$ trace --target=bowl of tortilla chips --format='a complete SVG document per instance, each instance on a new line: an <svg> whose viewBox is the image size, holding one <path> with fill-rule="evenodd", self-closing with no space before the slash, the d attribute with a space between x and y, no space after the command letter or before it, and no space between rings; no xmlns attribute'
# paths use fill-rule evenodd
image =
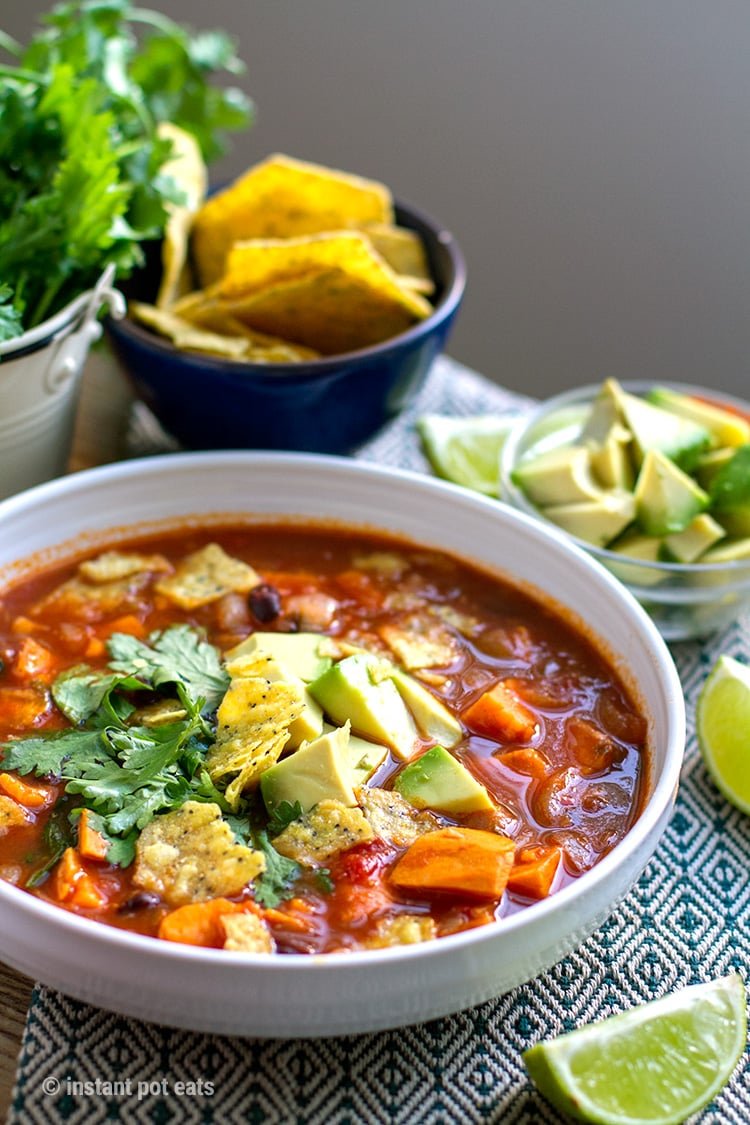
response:
<svg viewBox="0 0 750 1125"><path fill-rule="evenodd" d="M378 182L278 155L257 164L232 184L203 200L205 181L190 153L183 151L181 175L186 202L171 213L163 242L155 246L146 267L125 286L130 315L107 326L115 353L137 393L173 437L186 448L261 448L343 453L355 448L404 408L421 385L434 358L442 351L464 292L465 266L455 239L441 225L410 206L394 202L389 189Z"/></svg>

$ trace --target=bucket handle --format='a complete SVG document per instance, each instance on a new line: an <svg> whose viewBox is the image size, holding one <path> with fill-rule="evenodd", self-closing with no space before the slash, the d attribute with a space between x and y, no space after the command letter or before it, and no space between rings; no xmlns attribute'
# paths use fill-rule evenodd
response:
<svg viewBox="0 0 750 1125"><path fill-rule="evenodd" d="M105 306L113 319L122 319L126 311L126 303L122 294L112 286L115 272L115 266L109 264L93 290L80 296L76 303L80 303L82 319L77 329L63 340L46 374L45 385L48 392L54 394L62 390L68 382L77 376L83 366L91 344L102 336L102 326L98 319L99 312Z"/></svg>

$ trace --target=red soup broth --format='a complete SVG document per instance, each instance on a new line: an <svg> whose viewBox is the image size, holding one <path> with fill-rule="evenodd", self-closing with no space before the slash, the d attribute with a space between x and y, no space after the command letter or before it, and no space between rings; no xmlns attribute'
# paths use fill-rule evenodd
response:
<svg viewBox="0 0 750 1125"><path fill-rule="evenodd" d="M23 577L0 594L0 745L71 728L52 700L51 684L64 671L84 663L96 672L108 666L107 638L121 632L144 639L177 623L193 626L222 653L256 632L311 632L400 661L384 640L391 626L450 645L449 663L411 669L411 674L461 722L462 738L450 751L488 792L494 808L457 816L434 810L437 828L454 827L511 839L512 875L503 892L494 896L451 890L403 888L392 876L407 847L379 836L335 854L323 865L304 868L271 907L256 902L252 883L226 900L261 917L277 953L314 953L380 947L410 939L392 923L401 916L430 921L420 936L439 937L489 922L528 907L580 877L621 841L639 814L647 781L646 720L613 665L575 624L506 581L455 558L380 535L298 524L193 528L116 542L112 550L162 556L172 566L212 542L256 571L262 584L249 592L229 592L197 608L181 609L156 589L159 572L121 582L121 596L74 602L55 595L64 582L77 577L80 557ZM0 835L0 876L46 901L108 925L156 937L175 905L134 882L135 863L123 866L78 854L74 840L65 857L56 859L49 818L67 820L80 801L59 778L25 775L19 780L37 793L18 792L12 770L0 776L5 797L22 805L24 821ZM532 730L509 736L470 718L474 704L498 685L531 721ZM389 751L366 785L389 790L406 763ZM70 883L88 879L96 894L69 896ZM224 932L214 927L197 943L221 946ZM416 759L435 741L418 737L412 757Z"/></svg>

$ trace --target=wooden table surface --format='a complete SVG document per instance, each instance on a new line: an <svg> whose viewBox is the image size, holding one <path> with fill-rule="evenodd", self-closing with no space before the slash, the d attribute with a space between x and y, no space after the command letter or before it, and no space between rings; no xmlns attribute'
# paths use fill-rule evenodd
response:
<svg viewBox="0 0 750 1125"><path fill-rule="evenodd" d="M70 464L71 472L115 460L122 456L129 408L132 398L125 383L115 370L106 352L90 355L84 375L74 445ZM33 982L0 963L0 1119L5 1119L15 1078L16 1061L21 1042Z"/></svg>

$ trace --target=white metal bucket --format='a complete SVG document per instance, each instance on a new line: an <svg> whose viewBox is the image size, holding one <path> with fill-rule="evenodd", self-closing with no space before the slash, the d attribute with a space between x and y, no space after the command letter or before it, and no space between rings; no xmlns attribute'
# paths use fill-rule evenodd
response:
<svg viewBox="0 0 750 1125"><path fill-rule="evenodd" d="M125 312L124 297L111 286L115 270L109 266L93 290L86 291L53 317L19 337L0 343L0 499L64 473L70 455L81 374L91 343L100 337L102 329L97 317L101 307L107 306L111 315L119 319Z"/></svg>

